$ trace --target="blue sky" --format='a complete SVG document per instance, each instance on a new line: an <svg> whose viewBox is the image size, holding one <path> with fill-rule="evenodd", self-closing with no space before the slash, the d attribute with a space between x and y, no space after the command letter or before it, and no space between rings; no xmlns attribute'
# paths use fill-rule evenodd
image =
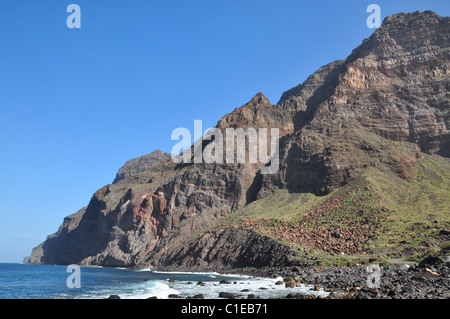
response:
<svg viewBox="0 0 450 319"><path fill-rule="evenodd" d="M126 160L146 154L158 148L169 153L175 142L170 139L173 128L184 127L193 130L194 119L202 119L204 128L214 126L220 117L250 100L260 90L275 104L284 91L302 82L319 67L337 59L342 59L374 31L366 26L366 7L373 2L380 6L382 18L393 13L432 9L444 17L450 14L450 1L364 1L234 0L160 1L138 0L131 1L101 0L1 0L0 5L0 203L0 262L19 262L50 234L57 230L64 217L86 205L94 192L104 185L111 183L117 171ZM67 7L72 2L81 7L81 29L70 29L66 27Z"/></svg>

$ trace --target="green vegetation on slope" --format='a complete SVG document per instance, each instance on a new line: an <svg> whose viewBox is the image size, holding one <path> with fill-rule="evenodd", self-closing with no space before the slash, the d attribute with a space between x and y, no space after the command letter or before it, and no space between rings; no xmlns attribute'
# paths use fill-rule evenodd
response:
<svg viewBox="0 0 450 319"><path fill-rule="evenodd" d="M348 184L325 196L319 196L309 193L290 193L286 190L279 190L267 197L256 201L229 216L220 223L219 227L232 226L254 229L271 237L277 238L299 250L299 258L306 257L341 264L373 258L383 259L389 257L405 257L437 250L449 243L439 239L439 235L442 230L450 227L450 160L437 156L424 155L418 162L415 178L404 179L400 177L385 166L367 168ZM344 257L341 252L346 252Z"/></svg>

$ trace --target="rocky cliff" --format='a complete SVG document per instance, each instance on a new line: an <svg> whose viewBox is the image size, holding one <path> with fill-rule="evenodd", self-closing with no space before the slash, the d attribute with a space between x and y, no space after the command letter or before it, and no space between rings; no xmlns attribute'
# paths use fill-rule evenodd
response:
<svg viewBox="0 0 450 319"><path fill-rule="evenodd" d="M426 251L430 246L441 244L437 235L441 230L449 227L450 143L449 89L450 85L450 19L429 11L390 15L378 29L345 59L323 66L299 85L283 93L275 106L260 92L250 101L219 120L216 128L280 128L280 160L278 173L260 174L261 163L245 164L174 164L169 155L158 151L126 163L119 171L113 184L106 185L95 193L86 207L65 219L58 231L33 250L30 263L118 266L149 266L198 269L275 266L320 258L333 258L341 254L378 257L399 254L410 255Z"/></svg>
<svg viewBox="0 0 450 319"><path fill-rule="evenodd" d="M120 168L113 182L116 183L124 179L138 174L142 172L149 171L159 164L170 159L171 159L171 154L165 153L160 150L157 150L149 154L136 158L130 160L126 162L122 168Z"/></svg>

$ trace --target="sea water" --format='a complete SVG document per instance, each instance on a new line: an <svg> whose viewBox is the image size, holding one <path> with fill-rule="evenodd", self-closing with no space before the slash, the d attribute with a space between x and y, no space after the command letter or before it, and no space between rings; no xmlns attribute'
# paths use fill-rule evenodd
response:
<svg viewBox="0 0 450 319"><path fill-rule="evenodd" d="M81 283L79 288L68 288L67 279L72 273L67 271L67 266L49 265L39 265L0 263L0 299L26 299L70 298L95 299L106 298L112 295L117 295L124 299L130 298L135 299L142 299L153 297L164 299L172 295L177 295L181 298L202 294L207 299L218 299L220 291L232 293L238 298L247 298L248 294L253 294L262 298L282 298L291 292L325 296L329 293L322 291L313 291L311 286L302 285L294 288L287 288L283 285L274 285L280 278L266 278L232 274L171 272L156 272L149 269L138 269L90 267L80 267L80 275ZM226 280L231 284L220 284L220 280ZM200 280L204 285L196 285Z"/></svg>

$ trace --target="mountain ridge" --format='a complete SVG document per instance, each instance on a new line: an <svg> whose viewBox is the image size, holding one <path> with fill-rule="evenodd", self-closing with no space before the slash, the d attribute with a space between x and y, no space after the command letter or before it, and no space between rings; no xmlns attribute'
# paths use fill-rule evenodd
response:
<svg viewBox="0 0 450 319"><path fill-rule="evenodd" d="M274 175L259 174L260 164L209 164L201 163L177 165L170 160L168 154L156 151L145 156L128 161L119 171L113 183L103 187L94 194L88 206L66 218L58 231L33 250L30 263L45 263L114 266L143 266L197 269L219 269L296 264L319 251L332 260L338 259L344 251L364 259L368 256L383 258L400 252L409 256L425 252L423 245L412 240L403 245L398 234L390 234L386 220L398 221L410 214L415 217L405 227L414 227L416 222L433 228L421 237L425 243L436 241L436 234L450 226L448 215L435 201L447 203L449 191L448 160L450 148L450 106L448 93L450 86L450 19L429 11L393 15L385 18L382 25L344 60L334 61L320 68L302 83L284 92L275 106L260 91L247 103L218 120L218 129L276 127L280 129L280 170ZM408 191L421 185L431 193L423 201L430 201L430 214L435 216L432 223L406 201L395 210L401 201L394 188L392 197L383 187L383 183ZM353 239L347 235L353 227L367 227ZM342 222L340 214L348 214L355 219L345 220L346 226L338 225L336 221ZM362 198L372 204L360 207L356 202ZM292 224L304 227L303 234L292 229ZM278 220L291 224L275 226L268 224ZM319 224L312 224L308 214L318 217ZM335 242L338 250L329 247L325 242ZM437 183L444 189L439 193L433 183ZM411 191L411 199L420 196L416 191ZM408 229L398 228L397 232L409 233ZM392 207L383 206L383 201L390 201ZM432 201L432 191L438 192ZM336 231L344 236L332 236ZM389 235L396 241L389 243Z"/></svg>

